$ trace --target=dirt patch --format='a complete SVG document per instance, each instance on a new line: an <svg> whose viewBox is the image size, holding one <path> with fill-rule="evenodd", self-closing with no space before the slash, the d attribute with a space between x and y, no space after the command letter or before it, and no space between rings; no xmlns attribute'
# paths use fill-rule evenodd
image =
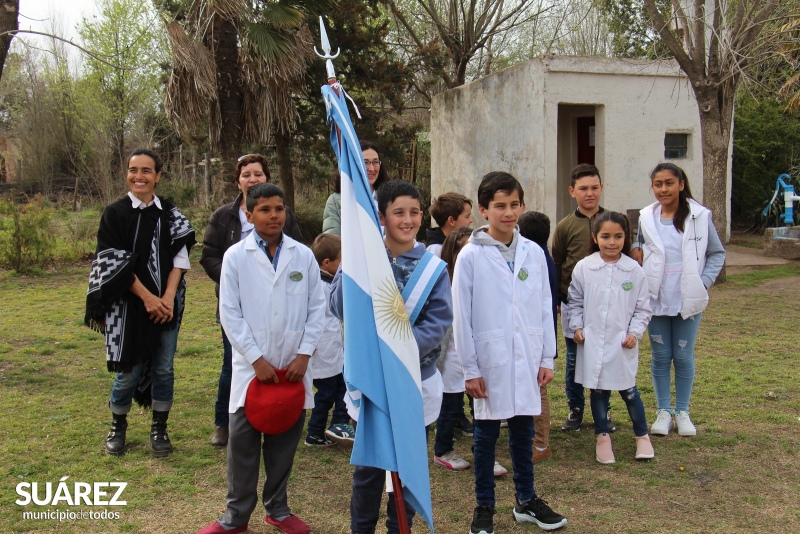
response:
<svg viewBox="0 0 800 534"><path fill-rule="evenodd" d="M748 294L759 293L757 294L774 293L777 298L785 292L787 287L795 288L800 287L800 277L787 277L778 279L766 280L753 288L740 289L736 290L741 294ZM729 274L734 274L728 269ZM754 268L750 270L758 270Z"/></svg>

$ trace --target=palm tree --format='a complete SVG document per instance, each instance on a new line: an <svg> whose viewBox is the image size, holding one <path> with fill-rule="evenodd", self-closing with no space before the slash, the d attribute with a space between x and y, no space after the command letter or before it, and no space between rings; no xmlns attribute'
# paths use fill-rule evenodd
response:
<svg viewBox="0 0 800 534"><path fill-rule="evenodd" d="M183 0L172 4L173 20L166 23L173 51L172 66L165 99L165 111L175 130L183 137L195 137L206 124L212 148L222 154L224 176L230 177L244 142L267 144L275 133L278 138L284 137L298 118L292 99L293 92L304 92L304 78L308 62L313 56L312 36L304 23L306 17L300 9L284 1L210 0ZM293 186L290 176L282 175L281 179L287 196L287 204L293 205ZM162 9L168 9L167 0L162 0Z"/></svg>

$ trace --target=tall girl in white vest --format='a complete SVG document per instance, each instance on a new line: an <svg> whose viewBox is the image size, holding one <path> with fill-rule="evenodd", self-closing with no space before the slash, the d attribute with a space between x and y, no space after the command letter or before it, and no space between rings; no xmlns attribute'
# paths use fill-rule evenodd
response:
<svg viewBox="0 0 800 534"><path fill-rule="evenodd" d="M657 201L640 211L638 236L632 256L641 263L647 276L653 314L648 330L652 349L651 369L658 410L650 433L654 435L667 435L673 427L673 415L679 436L695 436L697 431L688 413L695 374L694 348L702 314L708 303L708 288L714 283L724 264L725 252L712 220L711 212L693 199L685 172L673 163L661 163L650 173L651 186ZM674 365L676 398L673 411L671 400L671 370Z"/></svg>

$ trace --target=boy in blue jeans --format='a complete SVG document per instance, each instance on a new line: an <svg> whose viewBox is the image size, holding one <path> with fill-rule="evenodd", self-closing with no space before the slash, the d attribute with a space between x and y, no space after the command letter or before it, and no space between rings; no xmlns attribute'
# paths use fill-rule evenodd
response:
<svg viewBox="0 0 800 534"><path fill-rule="evenodd" d="M400 180L386 182L378 191L377 199L380 222L385 228L385 244L398 290L402 294L424 256L429 255L431 262L442 262L415 241L422 219L419 190L411 183ZM426 427L438 419L443 389L441 376L435 364L441 350L440 345L453 317L451 290L448 271L444 267L427 296L418 317L411 326L419 351L423 407ZM386 471L370 466L355 466L350 507L351 515L351 533L356 534L374 534L377 525L386 475ZM340 268L333 281L330 304L331 311L341 319L343 315L341 272ZM393 493L389 493L386 526L389 534L400 533ZM405 504L409 528L415 511L406 500ZM358 413L354 411L349 414L357 421Z"/></svg>
<svg viewBox="0 0 800 534"><path fill-rule="evenodd" d="M519 182L507 172L491 172L484 177L478 189L479 210L489 224L474 231L469 242L461 251L456 262L453 287L454 303L454 334L457 353L465 373L465 389L475 400L474 439L474 457L476 505L470 530L471 534L494 534L495 488L493 469L501 419L507 419L516 498L513 514L516 521L534 523L544 530L554 530L564 526L568 520L555 512L535 494L532 455L532 441L534 437L534 416L541 413L539 388L552 380L556 347L550 288L545 257L539 246L519 235L516 228L519 216L524 210L524 193Z"/></svg>
<svg viewBox="0 0 800 534"><path fill-rule="evenodd" d="M355 431L349 423L349 417L344 399L346 387L343 375L343 343L341 322L326 308L325 326L309 368L316 391L314 398L314 407L309 418L305 445L312 447L326 447L335 445L337 441L354 442ZM326 296L326 301L330 302L331 283L341 261L341 240L339 236L328 233L321 233L314 241L311 248L319 266L323 289ZM329 411L333 407L331 425L326 429Z"/></svg>
<svg viewBox="0 0 800 534"><path fill-rule="evenodd" d="M582 425L585 402L584 387L575 383L575 373L577 345L573 339L573 334L569 327L569 314L568 291L571 282L572 272L577 262L589 255L589 245L592 241L590 228L592 216L605 210L599 204L603 189L600 173L596 166L584 163L572 168L569 195L576 200L577 209L557 223L552 242L552 256L556 269L558 288L558 298L566 347L565 368L565 390L569 408L569 414L561 429L569 431L579 431ZM610 432L615 432L616 428L608 413L608 427Z"/></svg>

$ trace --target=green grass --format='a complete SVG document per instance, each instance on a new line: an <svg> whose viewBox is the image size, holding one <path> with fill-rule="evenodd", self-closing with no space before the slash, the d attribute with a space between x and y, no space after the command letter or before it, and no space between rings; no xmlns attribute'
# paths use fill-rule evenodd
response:
<svg viewBox="0 0 800 534"><path fill-rule="evenodd" d="M225 451L209 447L221 353L219 326L214 322L215 300L212 286L195 259L176 359L176 395L169 428L176 452L167 458L153 459L148 445L149 413L135 408L130 417L129 450L120 458L105 455L103 444L110 419L107 404L112 377L106 370L102 338L82 325L88 264L33 278L0 271L0 287L5 305L0 310L0 504L1 532L193 533L223 511L226 491ZM612 395L612 412L620 432L612 436L618 463L607 467L594 462L594 438L590 426L575 434L558 431L567 411L563 387L563 358L557 360L555 381L551 388L553 458L536 466L537 491L569 520L568 532L800 532L799 475L800 455L800 373L796 358L800 339L796 293L800 276L800 267L794 264L730 276L725 284L712 290L711 304L703 316L697 347L697 374L691 411L699 432L696 438L653 438L657 458L644 464L633 459L635 443L623 401ZM313 450L299 446L289 490L291 508L320 534L349 532L350 465L347 447ZM22 520L22 511L45 511L48 507L15 505L18 482L57 482L66 475L69 482L125 481L127 506L107 508L120 514L120 519L76 521ZM436 531L445 534L467 532L474 504L472 471L455 473L430 465ZM497 480L497 533L534 532L537 528L512 522L513 482L510 475ZM649 418L654 412L649 346L645 339L640 350L639 385ZM260 504L251 521L251 532L273 532L263 524ZM455 449L471 461L468 438L458 437ZM497 447L499 461L511 468L507 447ZM68 506L62 503L55 509L102 510L107 507ZM427 532L420 523L412 531Z"/></svg>

